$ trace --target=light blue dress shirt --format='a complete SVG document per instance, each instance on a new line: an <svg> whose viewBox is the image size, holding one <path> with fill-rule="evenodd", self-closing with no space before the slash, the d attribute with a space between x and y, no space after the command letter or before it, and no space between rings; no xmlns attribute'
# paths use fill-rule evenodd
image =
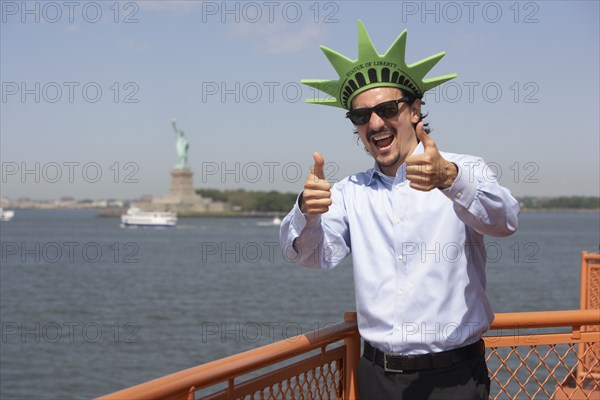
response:
<svg viewBox="0 0 600 400"><path fill-rule="evenodd" d="M441 152L442 157L458 166L459 173L452 186L443 190L419 191L409 187L404 164L398 169L396 178L384 176L378 167L347 177L332 186L332 205L326 213L319 215L302 214L297 203L281 223L280 243L288 260L306 267L331 269L352 252L358 326L361 337L382 351L406 354L419 354L437 352L464 346L478 341L493 319L494 315L485 291L486 285L485 267L486 261L484 235L508 236L517 230L519 206L508 190L499 185L493 171L478 157ZM419 143L413 154L423 153L423 146Z"/></svg>

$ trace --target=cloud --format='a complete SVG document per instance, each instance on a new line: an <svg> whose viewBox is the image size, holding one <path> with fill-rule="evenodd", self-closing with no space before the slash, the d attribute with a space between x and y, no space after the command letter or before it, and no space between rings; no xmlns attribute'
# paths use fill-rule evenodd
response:
<svg viewBox="0 0 600 400"><path fill-rule="evenodd" d="M293 53L308 48L314 47L320 43L328 30L323 25L319 24L309 23L305 25L298 25L287 23L241 23L235 24L233 34L252 43L256 47L264 53L273 54Z"/></svg>

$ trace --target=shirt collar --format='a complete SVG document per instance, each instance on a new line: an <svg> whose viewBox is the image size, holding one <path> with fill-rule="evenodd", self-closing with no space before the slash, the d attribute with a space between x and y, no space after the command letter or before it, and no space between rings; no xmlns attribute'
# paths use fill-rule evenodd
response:
<svg viewBox="0 0 600 400"><path fill-rule="evenodd" d="M384 175L380 167L375 160L373 168L367 171L368 177L367 186L370 186L374 177L377 175ZM397 169L396 179L394 179L398 182L403 182L406 178L406 163L404 163ZM424 149L423 145L420 141L417 146L411 155L415 155L424 153Z"/></svg>

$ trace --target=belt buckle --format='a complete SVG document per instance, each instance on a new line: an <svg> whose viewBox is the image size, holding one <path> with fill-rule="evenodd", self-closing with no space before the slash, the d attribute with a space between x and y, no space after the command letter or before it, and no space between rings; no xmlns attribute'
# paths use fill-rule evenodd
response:
<svg viewBox="0 0 600 400"><path fill-rule="evenodd" d="M388 353L384 353L384 370L385 372L402 373L405 371L401 369L395 369L388 366L388 356L401 356L401 354Z"/></svg>

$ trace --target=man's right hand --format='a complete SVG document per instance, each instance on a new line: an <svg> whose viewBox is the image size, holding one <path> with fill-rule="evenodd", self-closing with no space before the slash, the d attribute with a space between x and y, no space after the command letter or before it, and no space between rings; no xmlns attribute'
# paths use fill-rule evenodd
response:
<svg viewBox="0 0 600 400"><path fill-rule="evenodd" d="M311 169L311 173L305 182L300 206L302 213L315 214L322 214L328 211L329 207L332 203L331 198L331 184L325 179L324 172L324 160L320 153L316 152L313 155L314 161L314 165Z"/></svg>

